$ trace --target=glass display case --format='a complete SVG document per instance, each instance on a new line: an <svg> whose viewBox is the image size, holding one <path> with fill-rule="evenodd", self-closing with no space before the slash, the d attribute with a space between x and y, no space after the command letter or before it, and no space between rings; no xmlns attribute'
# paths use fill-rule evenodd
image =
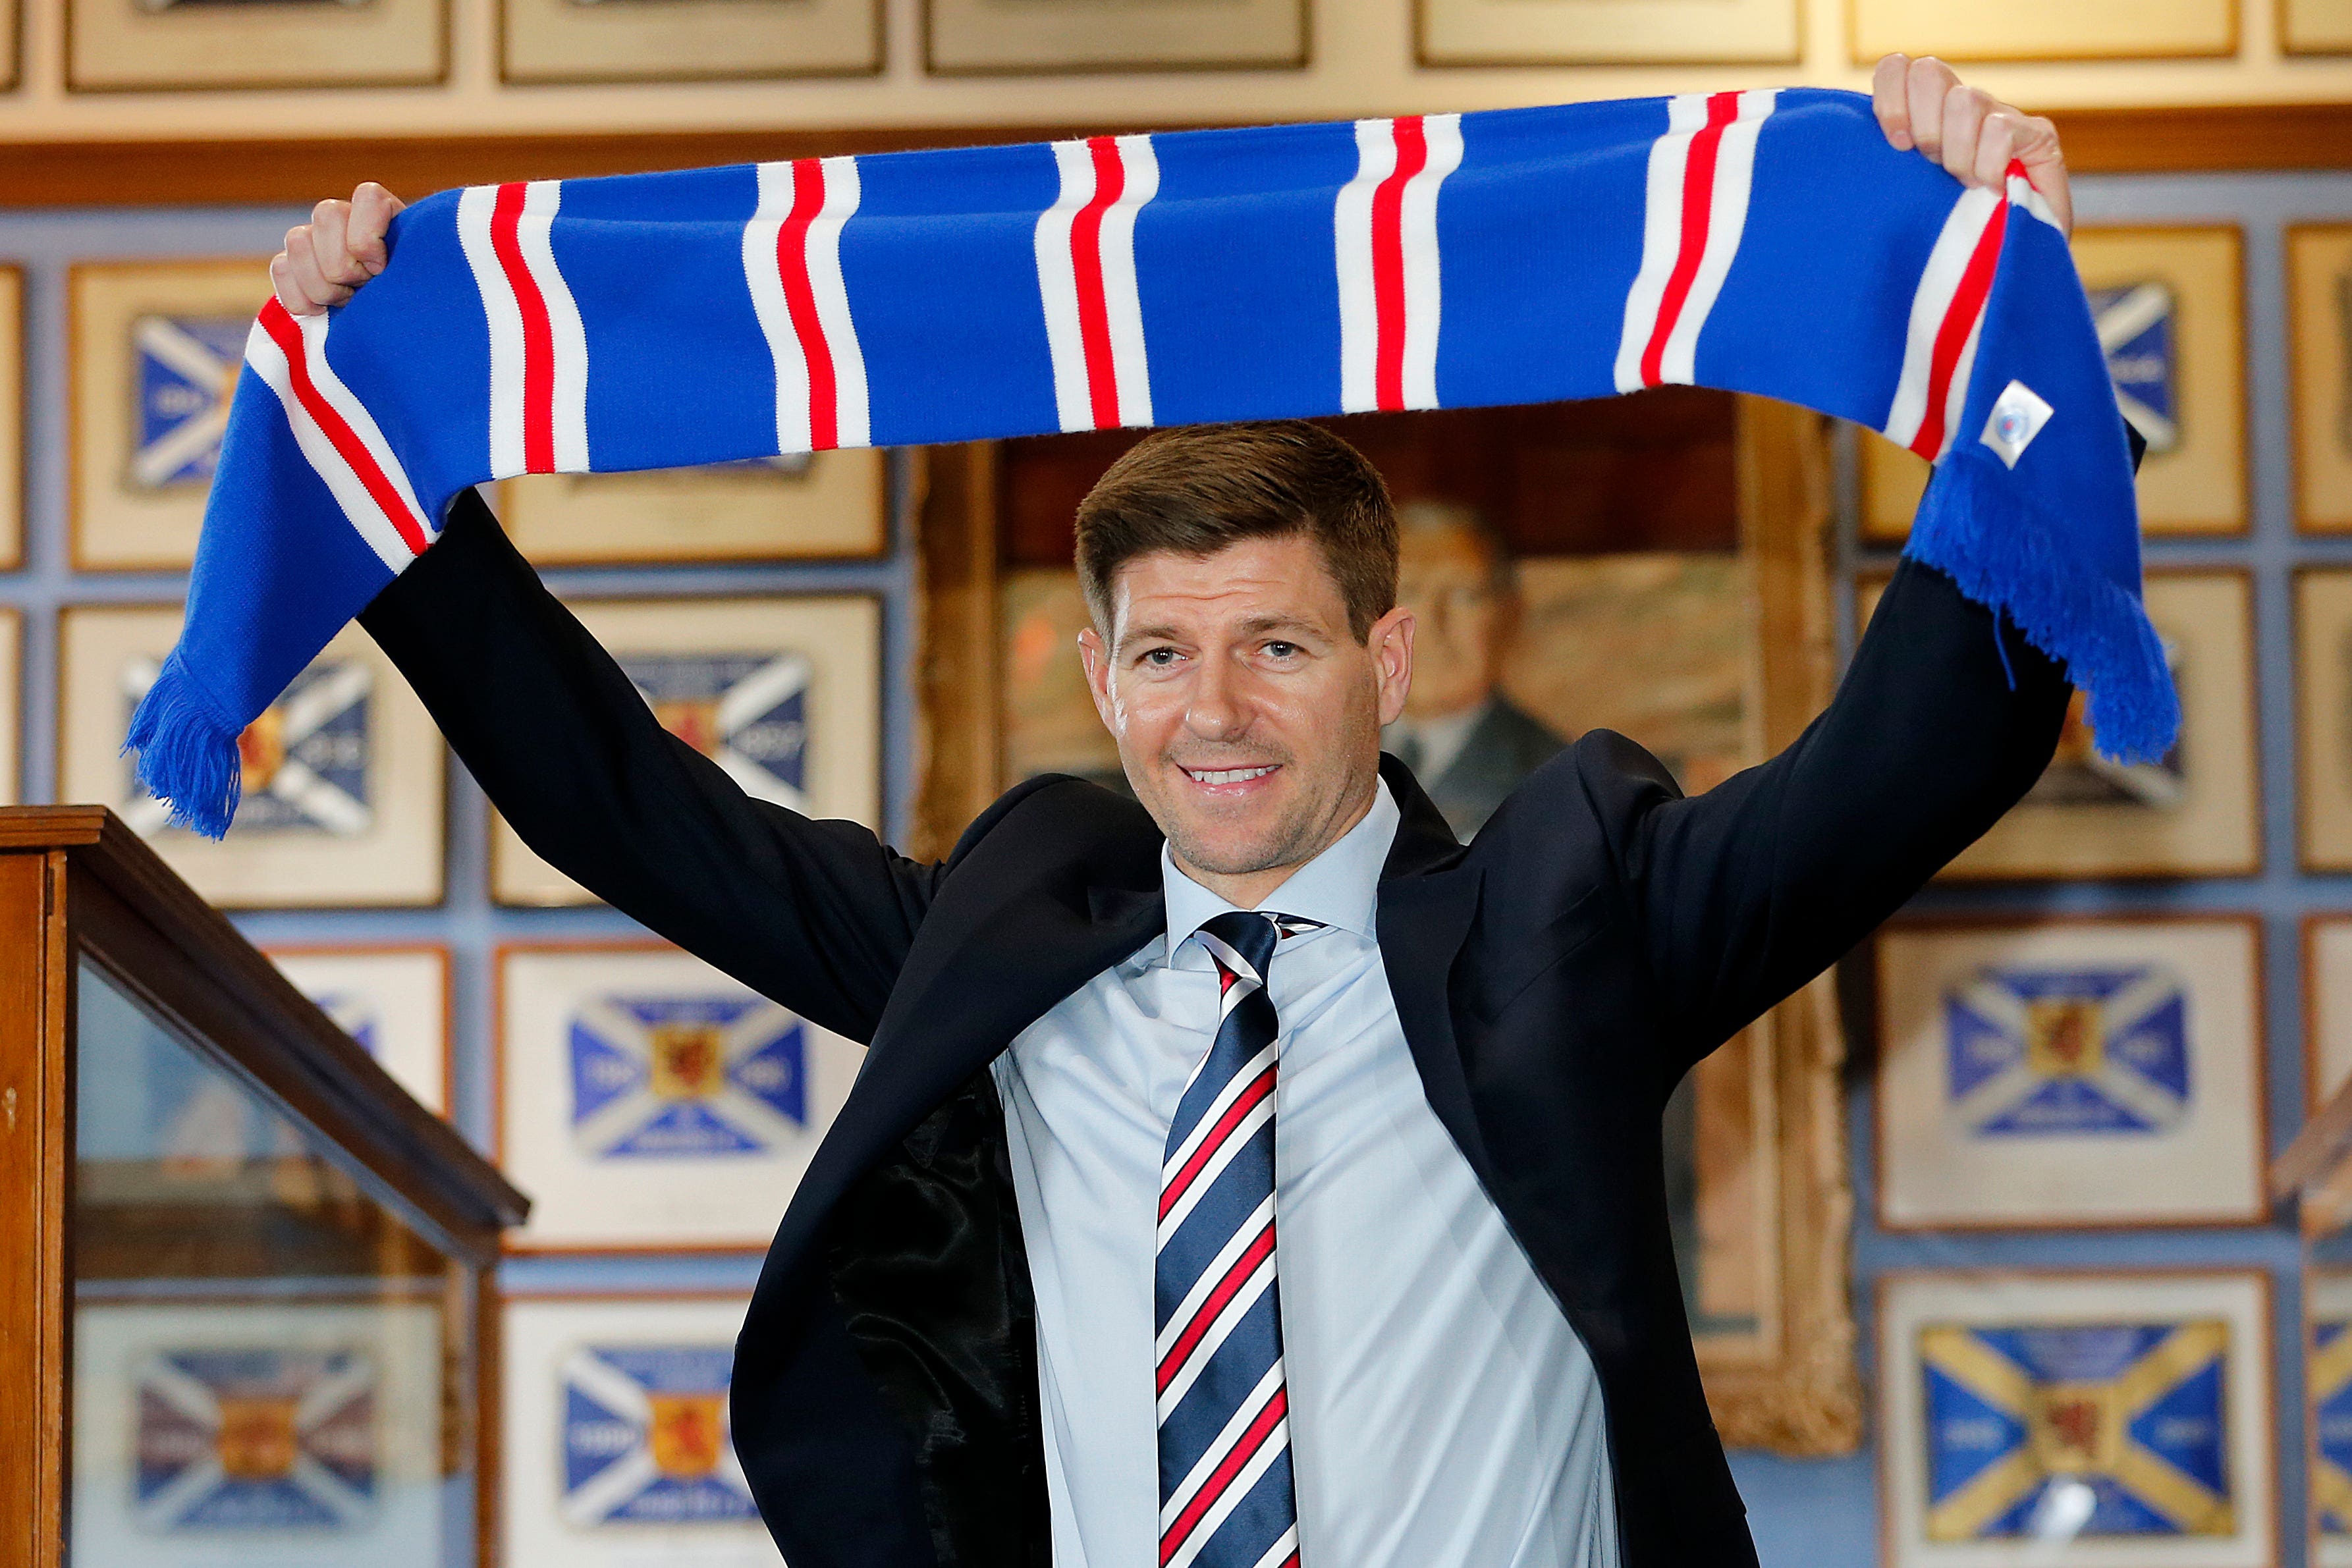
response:
<svg viewBox="0 0 2352 1568"><path fill-rule="evenodd" d="M521 1220L527 1201L443 1122L421 1107L113 816L99 807L0 810L0 1568L283 1568L332 1562L341 1568L477 1563L492 1536L484 1460L495 1427L492 1269L501 1230Z"/></svg>

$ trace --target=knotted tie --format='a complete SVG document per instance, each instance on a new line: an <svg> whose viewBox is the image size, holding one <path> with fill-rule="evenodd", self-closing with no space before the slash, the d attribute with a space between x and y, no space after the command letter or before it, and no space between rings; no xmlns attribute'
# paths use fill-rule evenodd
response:
<svg viewBox="0 0 2352 1568"><path fill-rule="evenodd" d="M1277 939L1318 928L1314 923L1255 913L1229 912L1206 922L1197 933L1216 964L1221 982L1221 1017L1213 1044L1183 1089L1166 1142L1155 1243L1160 1568L1292 1568L1298 1556L1276 1270L1274 1204L1278 1022L1265 983Z"/></svg>

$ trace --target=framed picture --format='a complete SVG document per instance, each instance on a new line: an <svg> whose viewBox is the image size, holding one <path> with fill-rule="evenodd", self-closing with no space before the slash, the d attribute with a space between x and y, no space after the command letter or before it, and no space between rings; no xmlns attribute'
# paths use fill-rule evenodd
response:
<svg viewBox="0 0 2352 1568"><path fill-rule="evenodd" d="M1554 65L1611 63L1790 62L1800 58L1801 41L1799 0L1417 0L1418 61L1425 67Z"/></svg>
<svg viewBox="0 0 2352 1568"><path fill-rule="evenodd" d="M2073 244L2124 417L2147 443L2137 486L2142 529L2151 535L2242 534L2249 523L2242 320L2242 234L2234 225L2191 227L2086 227L2076 231ZM1870 432L1862 433L1863 533L1874 543L1905 539L1930 471L1924 460Z"/></svg>
<svg viewBox="0 0 2352 1568"><path fill-rule="evenodd" d="M69 272L70 559L75 570L183 570L192 563L205 501L254 314L269 294L267 257L232 259L82 263ZM176 7L226 19L277 7L274 0L251 5L205 5L199 1Z"/></svg>
<svg viewBox="0 0 2352 1568"><path fill-rule="evenodd" d="M357 624L346 627L239 739L244 795L228 837L217 842L168 825L165 809L143 789L120 749L131 715L177 638L183 615L178 606L69 606L60 613L60 799L109 804L208 901L231 907L432 904L441 900L444 880L445 747L438 732L395 668Z"/></svg>
<svg viewBox="0 0 2352 1568"><path fill-rule="evenodd" d="M817 817L844 818L874 826L879 821L880 727L880 601L868 596L835 595L767 599L591 601L572 605L588 630L613 653L667 727L710 757L753 796ZM502 903L534 906L593 903L593 896L535 854L501 816L494 820L491 860L494 895Z"/></svg>
<svg viewBox="0 0 2352 1568"><path fill-rule="evenodd" d="M2251 580L2241 569L2167 569L2144 572L2144 601L2172 665L2183 711L2181 741L2161 763L2123 766L2098 756L2081 693L2074 697L2053 762L2027 797L1941 873L1958 879L2253 874L2262 858L2252 658ZM1858 621L1866 622L1885 580L1882 575L1859 584Z"/></svg>
<svg viewBox="0 0 2352 1568"><path fill-rule="evenodd" d="M23 614L14 608L0 608L0 805L13 805L22 801L23 746L21 741Z"/></svg>
<svg viewBox="0 0 2352 1568"><path fill-rule="evenodd" d="M2305 567L2294 576L2296 728L2300 855L2305 870L2321 872L2352 869L2352 569Z"/></svg>
<svg viewBox="0 0 2352 1568"><path fill-rule="evenodd" d="M324 1561L357 1568L402 1568L439 1560L461 1519L448 1516L454 1493L444 1483L443 1391L453 1369L445 1366L439 1301L219 1300L82 1301L73 1313L72 1544L76 1560L173 1568L310 1568Z"/></svg>
<svg viewBox="0 0 2352 1568"><path fill-rule="evenodd" d="M448 1115L454 1037L448 950L441 945L425 943L373 945L332 944L270 945L263 950L304 995L331 1017L422 1104L437 1114Z"/></svg>
<svg viewBox="0 0 2352 1568"><path fill-rule="evenodd" d="M1879 1052L1875 1083L1878 1223L1885 1230L2260 1222L2267 1216L2260 925L2252 916L1905 924L1882 931L1876 947Z"/></svg>
<svg viewBox="0 0 2352 1568"><path fill-rule="evenodd" d="M520 550L538 565L879 557L887 550L886 454L866 448L787 456L754 463L625 474L529 476L502 482L499 497L501 520ZM676 4L679 0L561 0L576 7Z"/></svg>
<svg viewBox="0 0 2352 1568"><path fill-rule="evenodd" d="M2305 1004L2305 1117L2315 1114L2352 1077L2352 915L2307 915L2303 923Z"/></svg>
<svg viewBox="0 0 2352 1568"><path fill-rule="evenodd" d="M925 65L932 74L1026 73L1075 71L1300 68L1307 61L1307 0L1028 0L1019 5L995 0L925 0Z"/></svg>
<svg viewBox="0 0 2352 1568"><path fill-rule="evenodd" d="M2001 0L1961 7L1934 0L1854 0L1850 18L1851 57L1857 65L1870 66L1885 54L1896 51L1960 60L2046 60L2230 56L2238 51L2238 0L2074 0L2063 5L2039 5L2032 0Z"/></svg>
<svg viewBox="0 0 2352 1568"><path fill-rule="evenodd" d="M498 951L496 1156L511 1177L536 1199L528 1223L508 1236L511 1250L759 1250L767 1245L796 1184L854 1082L864 1051L683 953L658 943L504 946Z"/></svg>
<svg viewBox="0 0 2352 1568"><path fill-rule="evenodd" d="M2312 1448L2309 1495L2316 1550L2310 1560L2320 1568L2352 1568L2352 1275L2336 1269L2310 1269L2304 1276L2308 1341L2305 1351L2306 1417Z"/></svg>
<svg viewBox="0 0 2352 1568"><path fill-rule="evenodd" d="M24 273L21 267L0 264L0 570L14 570L23 565L24 466ZM0 26L5 39L14 40L14 7L0 6Z"/></svg>
<svg viewBox="0 0 2352 1568"><path fill-rule="evenodd" d="M2253 1270L2126 1272L1927 1272L1885 1275L1879 1284L1881 1561L1891 1568L2009 1568L2055 1564L2098 1568L2260 1568L2277 1560L2268 1276Z"/></svg>
<svg viewBox="0 0 2352 1568"><path fill-rule="evenodd" d="M2309 532L2352 531L2352 224L2290 225L2286 236L2288 287L2288 346L2291 366L2293 453L2297 527Z"/></svg>
<svg viewBox="0 0 2352 1568"><path fill-rule="evenodd" d="M748 1301L740 1295L509 1295L503 1309L501 1450L503 1561L513 1564L565 1563L570 1568L777 1568L782 1560L761 1522L731 1438L728 1396L736 1339Z"/></svg>
<svg viewBox="0 0 2352 1568"><path fill-rule="evenodd" d="M877 72L882 66L882 21L878 0L501 0L501 79L512 83L583 83L766 78Z"/></svg>
<svg viewBox="0 0 2352 1568"><path fill-rule="evenodd" d="M2352 6L2344 0L2278 0L2278 21L2282 51L2290 55L2352 53Z"/></svg>
<svg viewBox="0 0 2352 1568"><path fill-rule="evenodd" d="M251 0L226 5L199 0L66 0L67 86L72 91L428 85L442 82L447 71L446 0Z"/></svg>

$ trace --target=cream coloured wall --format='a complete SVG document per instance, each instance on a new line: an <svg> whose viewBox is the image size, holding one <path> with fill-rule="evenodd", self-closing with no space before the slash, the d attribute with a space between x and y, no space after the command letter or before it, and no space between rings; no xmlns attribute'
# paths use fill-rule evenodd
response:
<svg viewBox="0 0 2352 1568"><path fill-rule="evenodd" d="M22 86L0 96L0 141L287 137L987 124L1187 123L1433 110L1797 82L1866 88L1868 70L1849 61L1847 0L1809 0L1803 25L1803 59L1785 66L1422 69L1414 65L1410 0L1321 0L1313 6L1311 63L1306 69L944 78L926 76L921 68L921 0L886 0L887 68L878 77L676 86L506 87L497 82L496 0L452 0L450 79L443 87L332 91L69 93L63 89L64 0L25 0ZM2352 100L2352 57L2288 59L2280 53L2271 0L2242 0L2239 54L2231 59L1975 65L1969 75L2019 103L2050 108Z"/></svg>

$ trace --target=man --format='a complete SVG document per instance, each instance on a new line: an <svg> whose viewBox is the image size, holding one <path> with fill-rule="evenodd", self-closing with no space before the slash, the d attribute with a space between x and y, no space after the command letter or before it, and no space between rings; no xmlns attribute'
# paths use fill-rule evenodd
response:
<svg viewBox="0 0 2352 1568"><path fill-rule="evenodd" d="M1413 772L1458 838L1467 842L1525 777L1563 747L1563 739L1512 702L1500 689L1501 672L1520 611L1514 563L1500 535L1478 513L1459 504L1419 500L1397 507L1401 553L1397 599L1414 619L1414 675L1402 716L1382 730L1382 747Z"/></svg>
<svg viewBox="0 0 2352 1568"><path fill-rule="evenodd" d="M870 1044L865 1069L782 1222L738 1346L732 1435L766 1521L793 1566L955 1564L1191 1568L1675 1568L1755 1560L1696 1373L1668 1239L1658 1113L1690 1064L1834 959L2021 795L2050 756L2068 693L2058 671L1931 568L1899 569L1837 701L1780 757L1691 800L1631 741L1596 731L1532 775L1465 850L1378 735L1408 701L1416 624L1395 602L1396 525L1377 475L1316 426L1271 423L1162 433L1116 464L1079 509L1077 560L1094 618L1078 653L1139 805L1075 779L1028 780L983 813L941 865L907 862L851 823L812 821L748 798L713 763L663 732L616 666L540 585L476 498L363 616L493 799L533 848L621 910L825 1027ZM1924 61L1882 66L1878 105L1890 136L1982 183L2020 154L2066 211L2054 136ZM331 305L380 266L388 196L367 191L291 235L274 273L290 308Z"/></svg>

